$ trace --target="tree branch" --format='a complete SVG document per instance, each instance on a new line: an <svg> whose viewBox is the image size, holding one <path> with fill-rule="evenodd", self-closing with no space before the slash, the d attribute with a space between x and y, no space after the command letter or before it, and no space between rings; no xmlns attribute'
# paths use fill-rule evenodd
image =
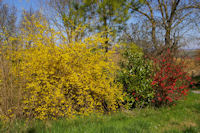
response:
<svg viewBox="0 0 200 133"><path fill-rule="evenodd" d="M182 23L185 18L191 14L192 14L192 10L191 12L189 12L186 14L181 18L180 18L178 22L174 24L175 25L171 28L173 29L179 25L181 23Z"/></svg>

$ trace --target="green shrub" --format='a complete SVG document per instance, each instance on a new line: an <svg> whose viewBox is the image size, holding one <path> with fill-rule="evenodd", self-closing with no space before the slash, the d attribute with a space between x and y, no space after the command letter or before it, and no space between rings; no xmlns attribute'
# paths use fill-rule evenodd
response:
<svg viewBox="0 0 200 133"><path fill-rule="evenodd" d="M125 45L123 52L122 50L123 59L121 62L121 71L119 72L118 79L123 85L123 90L125 94L124 99L124 101L125 107L129 108L129 109L137 107L143 107L149 105L154 95L153 89L151 86L152 78L151 80L152 70L152 65L151 61L145 58L142 49L133 44L128 44L130 45Z"/></svg>

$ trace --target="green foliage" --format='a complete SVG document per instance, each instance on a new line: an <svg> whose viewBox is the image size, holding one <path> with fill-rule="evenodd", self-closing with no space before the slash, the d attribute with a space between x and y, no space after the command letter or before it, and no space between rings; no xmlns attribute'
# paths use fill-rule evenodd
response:
<svg viewBox="0 0 200 133"><path fill-rule="evenodd" d="M126 105L129 109L135 107L143 107L149 104L154 95L153 89L151 86L152 79L151 78L152 70L152 66L150 60L146 59L145 60L144 54L143 54L141 49L135 45L133 44L129 44L131 45L126 46L124 52L122 53L124 58L124 59L121 63L121 70L119 74L119 79L123 85L124 87L124 91L126 95L125 98Z"/></svg>
<svg viewBox="0 0 200 133"><path fill-rule="evenodd" d="M114 41L118 40L117 39L117 35L118 37L121 32L123 28L125 28L127 20L130 18L129 10L128 6L129 2L126 0L97 0L96 4L95 2L96 7L95 11L98 18L98 20L96 24L95 25L96 30L99 32L103 31L106 32L104 36L107 38L110 37ZM103 46L106 50L107 51L111 44L111 42L106 42L104 46Z"/></svg>
<svg viewBox="0 0 200 133"><path fill-rule="evenodd" d="M74 30L81 25L87 25L87 29L90 29L89 25L90 25L92 17L91 10L91 4L86 2L87 1L81 0L64 1L60 0L53 0L50 2L53 7L55 7L55 9L57 12L59 19L63 20L62 21L63 29L65 30L67 38L68 38L68 43L71 43L73 38L72 35ZM81 32L81 34L77 34L75 38L77 41L85 36L85 32ZM56 20L59 21L61 20Z"/></svg>
<svg viewBox="0 0 200 133"><path fill-rule="evenodd" d="M58 2L57 3L58 9L57 9L63 22L64 27L68 30L67 33L70 42L71 40L71 35L70 31L74 30L79 24L87 25L86 30L87 28L87 33L83 33L81 36L86 36L89 34L88 33L105 32L104 37L109 38L115 39L126 25L127 20L130 18L129 6L130 2L127 0L81 0L79 1ZM101 47L105 47L107 51L111 42L106 41L105 45Z"/></svg>
<svg viewBox="0 0 200 133"><path fill-rule="evenodd" d="M97 25L100 29L98 30L106 30L106 28L112 28L113 30L117 30L116 27L117 26L122 28L122 25L128 20L130 16L128 10L128 4L127 0L122 0L124 1L118 0L105 0L101 1L97 1L97 14L99 17L99 21L101 22Z"/></svg>

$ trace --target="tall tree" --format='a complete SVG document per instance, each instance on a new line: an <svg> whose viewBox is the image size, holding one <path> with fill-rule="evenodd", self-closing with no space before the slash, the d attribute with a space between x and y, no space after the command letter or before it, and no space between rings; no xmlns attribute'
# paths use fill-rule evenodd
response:
<svg viewBox="0 0 200 133"><path fill-rule="evenodd" d="M115 40L125 26L127 21L130 17L130 14L128 6L131 2L127 0L77 0L72 1L70 0L50 0L50 5L55 8L59 15L62 21L65 28L67 28L66 32L70 39L71 37L70 32L75 29L75 27L81 24L87 25L87 30L86 34L97 32L105 32L105 34L104 34L106 38L111 37ZM109 44L107 40L104 47L107 53L108 50Z"/></svg>
<svg viewBox="0 0 200 133"><path fill-rule="evenodd" d="M65 28L65 31L68 38L68 41L71 42L73 37L73 32L78 26L83 25L88 25L89 23L90 18L91 20L91 15L87 14L89 13L89 7L87 6L90 6L89 3L85 3L85 1L83 0L49 0L48 3L57 13L56 16L57 14L58 19L51 18L56 26L60 27ZM79 37L79 39L83 37L83 34L79 35L77 34L75 37L76 41ZM59 22L57 21L61 21L61 23Z"/></svg>
<svg viewBox="0 0 200 133"><path fill-rule="evenodd" d="M126 23L127 21L130 17L129 8L128 10L129 1L127 0L97 0L92 4L96 5L96 9L95 10L97 22L95 26L96 26L97 31L104 31L105 33L105 37L108 38L109 36L113 38L111 39L116 39L116 38L121 32L123 28L125 28ZM108 43L110 42L105 42L105 49L107 53L110 44ZM111 31L112 35L108 33Z"/></svg>
<svg viewBox="0 0 200 133"><path fill-rule="evenodd" d="M199 14L200 5L200 1L198 0L189 0L191 1L185 0L145 0L141 8L137 8L133 5L130 6L131 10L135 11L139 14L150 23L151 31L151 40L154 46L155 51L158 51L162 46L162 49L170 48L171 49L178 49L179 45L178 41L180 41L180 34L188 30L187 28L192 25L194 20L195 20L195 13ZM163 46L161 43L158 43L160 38L165 41ZM163 35L164 33L163 39L161 37L159 33L158 35L158 31L162 31Z"/></svg>
<svg viewBox="0 0 200 133"><path fill-rule="evenodd" d="M0 31L1 35L0 36L1 40L4 39L6 39L6 35L7 37L10 36L15 36L16 34L16 9L13 5L13 7L9 7L8 5L3 3L3 1L0 1Z"/></svg>

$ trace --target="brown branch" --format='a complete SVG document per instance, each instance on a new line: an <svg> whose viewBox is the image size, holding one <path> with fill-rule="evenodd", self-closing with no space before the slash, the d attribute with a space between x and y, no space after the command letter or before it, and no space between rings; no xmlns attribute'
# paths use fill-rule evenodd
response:
<svg viewBox="0 0 200 133"><path fill-rule="evenodd" d="M182 11L188 9L200 9L200 2L199 5L191 5L183 7L179 9L176 10L178 11Z"/></svg>
<svg viewBox="0 0 200 133"><path fill-rule="evenodd" d="M189 12L186 14L181 18L180 18L178 22L174 24L175 25L171 28L173 29L179 25L179 24L183 22L184 19L188 16L194 12L191 12L193 11Z"/></svg>
<svg viewBox="0 0 200 133"><path fill-rule="evenodd" d="M162 20L165 27L167 26L166 23L166 22L165 19L166 21L164 14L163 7L162 9L162 4L160 0L158 0L160 11L162 16Z"/></svg>
<svg viewBox="0 0 200 133"><path fill-rule="evenodd" d="M146 14L148 13L145 13L137 9L133 8L131 9L134 10L141 14L145 16L151 21L151 19L149 15Z"/></svg>
<svg viewBox="0 0 200 133"><path fill-rule="evenodd" d="M151 17L152 20L154 18L153 11L153 10L149 2L147 0L146 3L150 11Z"/></svg>
<svg viewBox="0 0 200 133"><path fill-rule="evenodd" d="M172 20L176 12L176 11L178 4L179 6L180 0L178 0L173 3L171 12L170 17L168 21L168 25L171 25Z"/></svg>
<svg viewBox="0 0 200 133"><path fill-rule="evenodd" d="M167 3L166 5L164 0L162 0L162 3L164 7L166 19L168 20L169 17L167 7Z"/></svg>

